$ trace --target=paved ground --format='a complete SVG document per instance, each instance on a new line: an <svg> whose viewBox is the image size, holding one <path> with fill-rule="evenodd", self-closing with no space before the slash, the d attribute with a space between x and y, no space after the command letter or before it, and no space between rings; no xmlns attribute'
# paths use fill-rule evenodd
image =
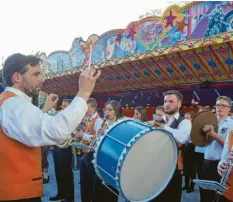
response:
<svg viewBox="0 0 233 202"><path fill-rule="evenodd" d="M56 181L54 173L54 169L52 156L51 153L50 153L48 157L50 168L49 166L50 179L51 179L49 184L46 184L44 187L44 196L42 199L43 202L48 202L49 200L47 199L51 196L55 195L57 192L57 188ZM193 193L187 194L184 190L182 197L182 202L199 202L199 193L197 187L195 187L195 191ZM80 195L79 176L79 171L75 171L74 173L75 187L75 202L81 202ZM123 199L119 199L119 202L124 202L124 200Z"/></svg>

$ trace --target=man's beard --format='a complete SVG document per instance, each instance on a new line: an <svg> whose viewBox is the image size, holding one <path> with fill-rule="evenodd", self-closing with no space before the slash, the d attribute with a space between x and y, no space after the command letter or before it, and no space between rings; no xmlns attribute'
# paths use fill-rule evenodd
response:
<svg viewBox="0 0 233 202"><path fill-rule="evenodd" d="M167 111L165 108L165 113L169 115L172 115L178 112L178 105L175 109Z"/></svg>

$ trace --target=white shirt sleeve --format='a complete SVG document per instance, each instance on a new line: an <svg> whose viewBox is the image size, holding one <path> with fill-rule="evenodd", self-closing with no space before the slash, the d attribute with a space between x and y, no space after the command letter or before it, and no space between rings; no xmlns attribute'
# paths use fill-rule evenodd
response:
<svg viewBox="0 0 233 202"><path fill-rule="evenodd" d="M80 97L75 97L74 99L68 107L60 112L56 116L51 116L46 113L43 113L40 109L33 105L26 99L18 96L18 97L9 98L4 102L0 108L0 123L5 134L9 137L29 146L34 147L49 145L53 145L62 144L66 139L74 130L84 117L87 110L87 105L84 99Z"/></svg>
<svg viewBox="0 0 233 202"><path fill-rule="evenodd" d="M228 137L230 133L229 131L225 139L223 148L221 156L221 159L218 165L218 166L224 162L225 161L226 161L229 154L229 142L228 144L229 140L228 142Z"/></svg>
<svg viewBox="0 0 233 202"><path fill-rule="evenodd" d="M95 122L94 129L96 132L97 133L99 129L100 129L103 122L104 121L100 118L97 118Z"/></svg>
<svg viewBox="0 0 233 202"><path fill-rule="evenodd" d="M184 121L181 121L177 129L174 129L168 126L164 125L164 129L171 133L178 143L184 144L188 139L190 135L192 127L191 121L186 119L182 120Z"/></svg>

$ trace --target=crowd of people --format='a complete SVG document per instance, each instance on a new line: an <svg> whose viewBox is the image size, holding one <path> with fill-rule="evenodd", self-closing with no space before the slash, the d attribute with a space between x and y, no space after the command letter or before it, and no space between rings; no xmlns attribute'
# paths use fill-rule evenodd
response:
<svg viewBox="0 0 233 202"><path fill-rule="evenodd" d="M58 188L56 196L50 196L51 201L59 200L70 202L75 201L74 196L73 165L75 161L73 156L78 157L80 176L81 202L118 202L118 190L110 186L106 188L96 173L92 162L96 137L101 136L109 124L113 123L123 117L122 107L119 102L112 100L105 103L103 118L97 112L98 105L96 100L90 97L95 86L96 81L101 75L101 71L88 68L81 73L79 79L79 91L73 100L64 99L62 103L62 110L52 115L48 112L58 104L58 95L50 94L43 106L34 106L31 101L31 97L38 94L44 82L40 69L40 59L34 56L26 56L18 53L7 57L3 67L3 76L7 86L5 90L0 96L1 111L0 116L1 123L0 132L0 160L1 164L0 175L0 201L40 202L43 194L43 183L49 183L47 155L49 146L54 145L53 157ZM221 176L225 174L228 168L227 159L233 160L231 149L233 142L233 121L229 115L232 103L230 97L222 96L216 99L216 117L218 121L218 131L214 131L212 124L203 125L202 129L206 136L213 138L212 142L203 148L194 145L190 136L192 125L193 112L187 112L183 117L179 112L182 105L183 97L179 91L172 90L164 92L164 105L157 107L154 120L147 120L145 107L136 107L134 113L134 119L167 131L173 136L177 144L178 150L177 156L178 160L175 171L169 183L160 195L151 201L156 202L163 202L167 201L180 202L182 193L185 189L189 193L193 192L195 185L192 180L196 178L208 180L220 181ZM216 195L214 191L200 188L200 202L211 202L215 200ZM88 150L73 148L69 145L65 148L60 146L71 137L88 146ZM231 194L227 191L220 197L219 201L224 202L233 201ZM182 188L182 174L185 178L185 184ZM228 185L232 184L231 180ZM110 191L109 188L115 192Z"/></svg>

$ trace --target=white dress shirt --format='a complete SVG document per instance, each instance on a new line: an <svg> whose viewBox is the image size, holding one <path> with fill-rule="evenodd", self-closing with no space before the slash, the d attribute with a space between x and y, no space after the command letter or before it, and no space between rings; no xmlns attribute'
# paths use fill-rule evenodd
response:
<svg viewBox="0 0 233 202"><path fill-rule="evenodd" d="M184 119L184 120L180 122L177 129L174 129L167 125L164 125L164 129L171 133L177 142L183 144L187 142L190 136L192 125L190 120L186 119ZM181 114L177 113L173 116L175 117L170 117L173 118L173 122L176 118L177 121L180 115ZM170 122L169 120L168 123ZM170 125L172 124L171 122Z"/></svg>
<svg viewBox="0 0 233 202"><path fill-rule="evenodd" d="M4 102L0 108L0 123L4 132L7 136L20 142L26 145L31 147L35 147L49 145L57 145L62 144L77 126L81 121L85 115L88 107L84 99L76 96L69 106L65 109L61 111L54 116L51 116L46 113L43 113L39 108L35 106L31 103L31 99L25 94L19 90L11 87L7 87L4 91L9 91L14 93L18 96L9 98Z"/></svg>
<svg viewBox="0 0 233 202"><path fill-rule="evenodd" d="M206 146L204 158L207 160L220 160L221 158L223 148L215 139L212 143ZM233 120L229 117L224 120L221 121L218 125L218 135L220 135L226 142L226 137L229 132L233 127Z"/></svg>

